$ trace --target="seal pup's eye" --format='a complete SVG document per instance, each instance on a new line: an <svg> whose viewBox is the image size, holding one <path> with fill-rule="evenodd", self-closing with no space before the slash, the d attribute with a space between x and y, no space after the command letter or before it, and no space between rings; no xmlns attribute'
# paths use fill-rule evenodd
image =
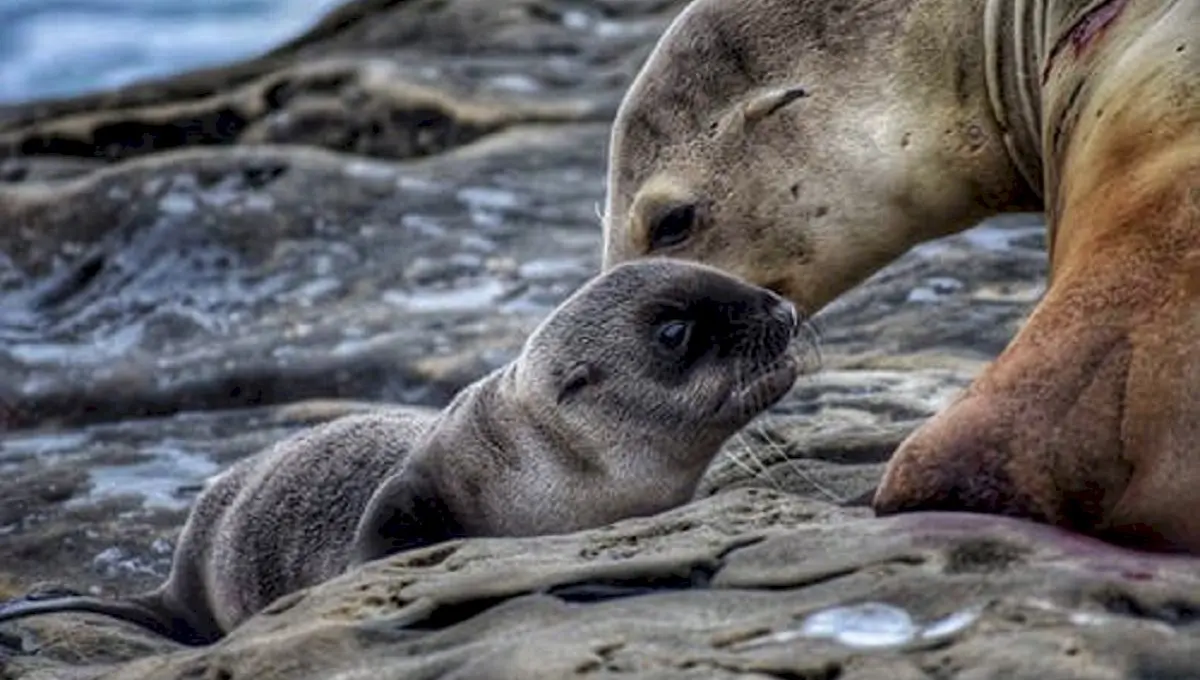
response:
<svg viewBox="0 0 1200 680"><path fill-rule="evenodd" d="M671 351L676 351L685 346L690 336L692 328L692 323L680 320L675 320L664 323L657 330L657 340L660 345Z"/></svg>
<svg viewBox="0 0 1200 680"><path fill-rule="evenodd" d="M692 204L682 204L674 207L658 215L651 226L649 236L651 250L658 250L682 243L691 235L696 217L696 206Z"/></svg>

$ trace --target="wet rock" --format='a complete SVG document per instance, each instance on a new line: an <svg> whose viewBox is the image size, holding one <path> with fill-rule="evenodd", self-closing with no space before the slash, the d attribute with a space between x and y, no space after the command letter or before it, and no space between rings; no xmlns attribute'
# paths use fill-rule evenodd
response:
<svg viewBox="0 0 1200 680"><path fill-rule="evenodd" d="M455 541L383 560L278 601L215 645L144 657L126 664L100 662L85 677L167 679L198 677L429 677L560 678L622 673L629 677L1016 678L1127 678L1181 669L1187 654L1200 652L1200 639L1188 631L1195 618L1196 560L1187 558L1147 557L1033 523L981 515L929 513L878 520L826 503L759 489L726 492L653 518L636 519L572 535ZM96 619L94 635L124 641L125 629ZM53 634L55 624L43 624L29 644ZM11 667L32 663L24 654Z"/></svg>

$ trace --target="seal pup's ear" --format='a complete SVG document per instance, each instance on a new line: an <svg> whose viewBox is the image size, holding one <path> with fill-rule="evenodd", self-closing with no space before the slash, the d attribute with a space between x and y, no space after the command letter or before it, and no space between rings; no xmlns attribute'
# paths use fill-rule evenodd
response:
<svg viewBox="0 0 1200 680"><path fill-rule="evenodd" d="M403 470L386 478L373 494L356 528L351 557L352 564L359 564L382 558L400 552L466 536L465 530L455 517L426 474L410 465L406 465Z"/></svg>
<svg viewBox="0 0 1200 680"><path fill-rule="evenodd" d="M742 111L744 119L746 125L751 125L777 112L795 101L807 97L808 93L803 87L784 87L771 90L755 97L745 104Z"/></svg>
<svg viewBox="0 0 1200 680"><path fill-rule="evenodd" d="M589 385L599 382L602 374L597 367L588 362L579 362L570 366L558 374L558 389L557 402L560 404L570 398Z"/></svg>

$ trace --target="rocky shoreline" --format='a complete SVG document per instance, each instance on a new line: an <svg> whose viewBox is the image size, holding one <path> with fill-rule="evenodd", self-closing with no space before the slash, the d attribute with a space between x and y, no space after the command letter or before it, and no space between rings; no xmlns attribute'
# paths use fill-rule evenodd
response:
<svg viewBox="0 0 1200 680"><path fill-rule="evenodd" d="M354 410L384 405L440 408L456 390L511 358L535 323L598 269L607 131L620 96L661 31L685 3L677 0L357 0L333 12L308 33L257 59L91 95L0 108L0 577L0 596L52 582L105 595L132 593L161 581L185 511L204 477L292 432ZM861 504L897 442L956 393L1008 341L1044 284L1045 255L1039 217L1013 216L916 249L819 315L821 368L735 441L713 465L695 505L567 538L471 541L400 558L318 588L210 650L184 650L98 617L60 615L0 627L0 678L187 677L556 677L623 674L633 677L804 677L1165 677L1188 649L1194 587L1179 561L1153 560L1141 580L1092 569L1057 533L998 521L976 526L993 544L953 531L918 549L912 530L870 520ZM916 648L877 650L793 636L794 622L832 607L876 601L905 609L869 608L868 625L919 626L959 615L972 621ZM970 570L949 569L946 555L979 549ZM452 580L482 571L508 575L494 583ZM1109 599L1080 595L1079 584L1118 592ZM637 621L618 642L612 629L624 616ZM1115 623L1075 626L1080 611Z"/></svg>

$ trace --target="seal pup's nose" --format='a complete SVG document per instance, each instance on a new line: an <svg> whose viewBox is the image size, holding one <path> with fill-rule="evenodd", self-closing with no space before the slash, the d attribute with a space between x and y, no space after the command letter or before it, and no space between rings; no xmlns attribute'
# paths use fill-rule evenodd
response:
<svg viewBox="0 0 1200 680"><path fill-rule="evenodd" d="M793 303L786 299L776 296L769 308L769 312L771 316L785 323L794 335L799 326L799 317L796 309Z"/></svg>

